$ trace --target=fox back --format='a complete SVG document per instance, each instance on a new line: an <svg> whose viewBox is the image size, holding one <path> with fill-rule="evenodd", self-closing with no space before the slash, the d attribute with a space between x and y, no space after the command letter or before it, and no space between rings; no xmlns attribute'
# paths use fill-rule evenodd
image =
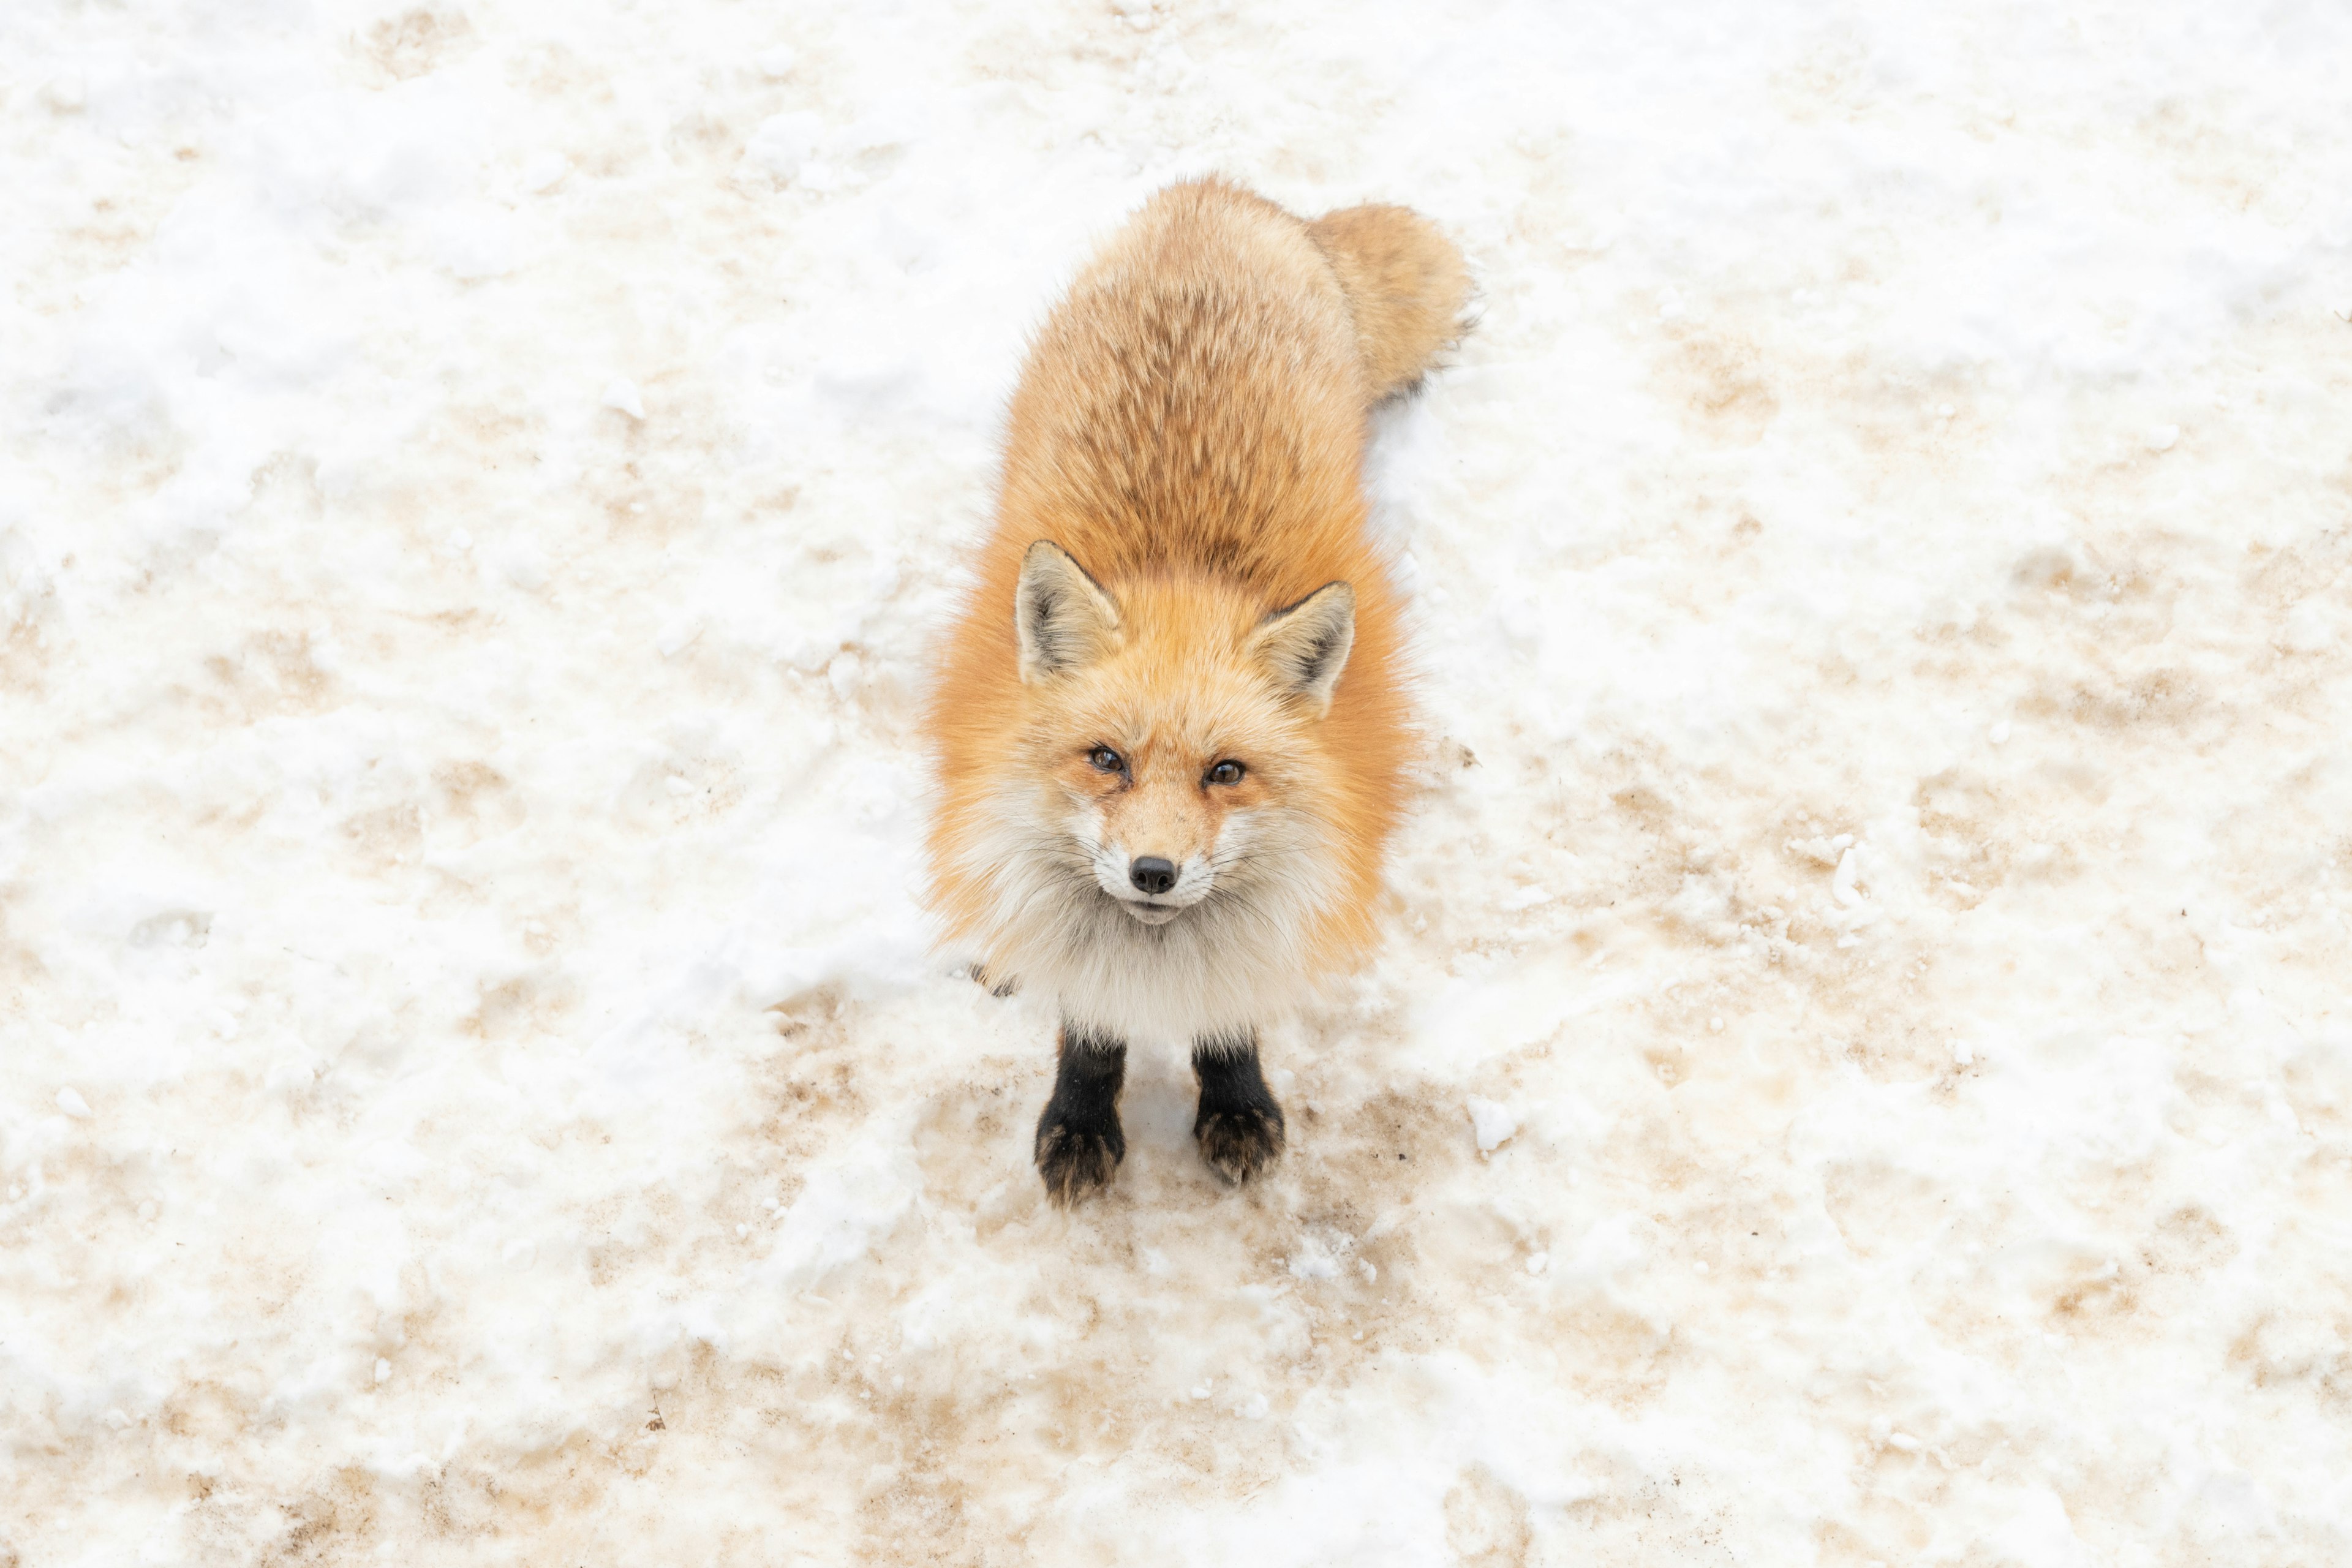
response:
<svg viewBox="0 0 2352 1568"><path fill-rule="evenodd" d="M1161 191L1083 271L1036 338L1011 407L996 521L935 681L929 717L940 800L930 837L931 898L951 937L982 952L989 972L1059 998L1066 1019L1115 1037L1242 1038L1315 977L1360 959L1374 938L1384 847L1398 817L1411 738L1398 601L1387 560L1367 535L1361 470L1370 410L1419 376L1456 329L1467 286L1458 254L1423 221L1402 207L1355 207L1310 224L1231 184L1206 179Z"/></svg>

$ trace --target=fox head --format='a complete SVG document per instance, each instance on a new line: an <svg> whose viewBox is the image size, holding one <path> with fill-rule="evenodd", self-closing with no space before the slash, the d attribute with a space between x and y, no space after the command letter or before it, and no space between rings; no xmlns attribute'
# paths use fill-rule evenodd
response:
<svg viewBox="0 0 2352 1568"><path fill-rule="evenodd" d="M1347 583L1331 583L1293 605L1256 614L1230 590L1207 582L1146 581L1128 586L1121 604L1053 542L1038 541L1024 555L1014 604L1021 673L1033 714L1026 742L1054 786L1062 824L1098 888L1140 925L1162 926L1220 893L1236 902L1274 877L1305 871L1281 863L1309 851L1319 773L1309 731L1327 712L1353 642L1354 593Z"/></svg>
<svg viewBox="0 0 2352 1568"><path fill-rule="evenodd" d="M1101 996L1151 986L1124 1022L1174 1024L1172 994L1188 986L1217 991L1243 984L1250 973L1293 970L1315 919L1343 896L1334 767L1320 733L1355 638L1355 592L1341 581L1271 611L1229 581L1150 575L1106 588L1059 546L1040 540L1023 557L1013 603L1022 712L1000 732L1005 748L988 789L988 827L968 845L977 879L992 886L998 962L1065 990Z"/></svg>

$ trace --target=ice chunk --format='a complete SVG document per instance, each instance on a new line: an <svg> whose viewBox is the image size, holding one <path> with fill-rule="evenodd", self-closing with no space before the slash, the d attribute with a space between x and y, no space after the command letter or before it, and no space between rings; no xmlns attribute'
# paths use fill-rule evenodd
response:
<svg viewBox="0 0 2352 1568"><path fill-rule="evenodd" d="M606 385L601 396L602 405L625 413L634 419L643 420L645 415L641 394L635 383L625 377L616 377Z"/></svg>
<svg viewBox="0 0 2352 1568"><path fill-rule="evenodd" d="M1849 847L1843 851L1832 875L1832 892L1841 905L1850 909L1864 903L1864 897L1858 887L1859 867L1856 848Z"/></svg>
<svg viewBox="0 0 2352 1568"><path fill-rule="evenodd" d="M794 111L770 117L755 129L746 146L746 158L763 168L779 180L788 182L797 177L818 146L824 127L822 117L811 111Z"/></svg>
<svg viewBox="0 0 2352 1568"><path fill-rule="evenodd" d="M1514 1135L1519 1129L1519 1119L1511 1109L1496 1101L1473 1096L1467 1099L1466 1107L1478 1147L1482 1153L1490 1152Z"/></svg>

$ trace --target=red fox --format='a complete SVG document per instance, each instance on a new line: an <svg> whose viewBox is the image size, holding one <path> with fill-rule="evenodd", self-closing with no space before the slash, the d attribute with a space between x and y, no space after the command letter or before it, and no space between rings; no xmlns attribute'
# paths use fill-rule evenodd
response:
<svg viewBox="0 0 2352 1568"><path fill-rule="evenodd" d="M1397 595L1381 549L1367 537L1361 468L1371 408L1416 384L1460 328L1468 279L1457 249L1409 209L1367 205L1306 221L1229 182L1205 178L1155 195L1079 276L1036 338L1012 403L996 520L936 677L929 716L939 802L930 832L931 898L950 939L979 949L984 974L1055 998L1062 1017L1056 1084L1035 1132L1034 1158L1052 1198L1067 1205L1110 1183L1126 1149L1116 1105L1130 1039L1189 1043L1200 1088L1194 1138L1212 1170L1236 1184L1257 1175L1283 1152L1286 1121L1260 1070L1257 1028L1312 980L1363 958L1374 940L1384 845L1398 817L1412 743Z"/></svg>

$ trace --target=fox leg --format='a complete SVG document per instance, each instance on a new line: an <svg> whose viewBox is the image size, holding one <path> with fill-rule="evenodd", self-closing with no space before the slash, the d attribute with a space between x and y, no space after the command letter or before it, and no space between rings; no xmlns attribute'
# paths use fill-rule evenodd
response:
<svg viewBox="0 0 2352 1568"><path fill-rule="evenodd" d="M1034 1157L1052 1200L1067 1206L1110 1183L1126 1146L1116 1106L1122 1084L1127 1045L1105 1033L1065 1021L1060 1033L1057 1070L1054 1092L1038 1122Z"/></svg>
<svg viewBox="0 0 2352 1568"><path fill-rule="evenodd" d="M1255 1033L1246 1036L1205 1037L1195 1042L1192 1061L1201 1087L1194 1132L1205 1163L1227 1181L1239 1184L1264 1172L1281 1153L1285 1145L1285 1116L1265 1083Z"/></svg>

